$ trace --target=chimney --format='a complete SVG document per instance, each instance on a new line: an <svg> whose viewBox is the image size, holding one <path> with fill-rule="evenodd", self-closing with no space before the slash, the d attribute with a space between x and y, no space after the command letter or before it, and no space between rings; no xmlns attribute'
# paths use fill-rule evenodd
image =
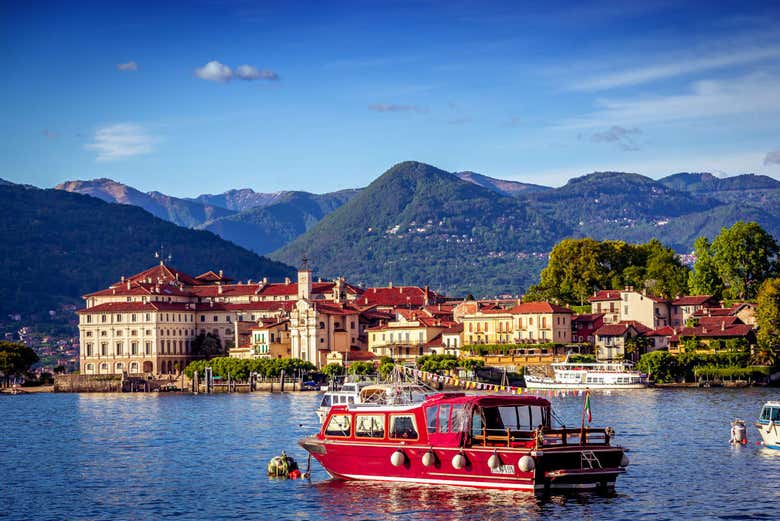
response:
<svg viewBox="0 0 780 521"><path fill-rule="evenodd" d="M127 290L130 290L131 288L131 284L130 280L127 280L126 282L126 286Z"/></svg>
<svg viewBox="0 0 780 521"><path fill-rule="evenodd" d="M121 277L121 282L125 282L125 277L123 274Z"/></svg>
<svg viewBox="0 0 780 521"><path fill-rule="evenodd" d="M285 277L285 282L284 280L285 285L289 285L291 282L290 278L289 277Z"/></svg>
<svg viewBox="0 0 780 521"><path fill-rule="evenodd" d="M223 288L221 284L222 283L218 283L218 294L220 294L220 296L223 292Z"/></svg>
<svg viewBox="0 0 780 521"><path fill-rule="evenodd" d="M393 288L393 284L391 280L388 284L388 288L392 288L391 289Z"/></svg>
<svg viewBox="0 0 780 521"><path fill-rule="evenodd" d="M221 268L219 271L219 277L222 278L223 276L223 271Z"/></svg>

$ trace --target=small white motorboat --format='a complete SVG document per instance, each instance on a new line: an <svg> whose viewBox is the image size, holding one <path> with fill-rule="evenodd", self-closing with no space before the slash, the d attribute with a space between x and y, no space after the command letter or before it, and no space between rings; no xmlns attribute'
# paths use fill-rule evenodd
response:
<svg viewBox="0 0 780 521"><path fill-rule="evenodd" d="M769 401L764 404L759 418L755 425L758 429L763 441L763 445L767 448L780 450L780 401Z"/></svg>

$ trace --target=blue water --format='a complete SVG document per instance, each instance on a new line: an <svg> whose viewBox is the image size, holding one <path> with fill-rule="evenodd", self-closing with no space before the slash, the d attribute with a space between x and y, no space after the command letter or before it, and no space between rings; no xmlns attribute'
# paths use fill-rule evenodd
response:
<svg viewBox="0 0 780 521"><path fill-rule="evenodd" d="M315 461L310 481L269 480L264 472L267 461L285 449L305 466L306 457L295 441L315 430L317 395L277 395L55 394L0 396L0 518L17 520L222 519L335 520L419 519L432 520L537 519L630 520L699 519L780 519L780 452L756 446L759 436L752 424L765 400L778 398L780 391L768 389L728 390L646 390L594 394L592 400L594 424L614 426L617 442L631 449L629 472L619 477L615 494L587 494L533 498L522 493L408 485L333 482ZM581 395L550 396L560 416L571 426L578 426L582 409ZM729 447L730 420L737 416L750 421L748 447Z"/></svg>

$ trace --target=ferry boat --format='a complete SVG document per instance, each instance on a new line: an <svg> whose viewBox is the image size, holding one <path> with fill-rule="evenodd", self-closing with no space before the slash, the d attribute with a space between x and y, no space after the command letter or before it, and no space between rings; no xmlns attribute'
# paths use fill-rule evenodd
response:
<svg viewBox="0 0 780 521"><path fill-rule="evenodd" d="M755 425L758 429L763 441L765 447L772 449L780 450L780 401L769 401L764 404L759 418Z"/></svg>
<svg viewBox="0 0 780 521"><path fill-rule="evenodd" d="M624 448L610 444L615 432L610 428L553 428L550 402L540 397L520 395L467 395L463 393L441 393L430 396L421 403L405 405L350 404L332 406L318 434L300 440L299 444L321 463L331 477L346 480L365 480L519 490L534 493L544 493L556 489L613 489L618 475L626 471L628 460Z"/></svg>
<svg viewBox="0 0 780 521"><path fill-rule="evenodd" d="M568 354L565 361L551 364L554 373L553 377L530 374L525 375L526 388L533 389L625 389L643 388L648 385L647 376L640 372L632 369L632 364L625 362L578 363L569 362Z"/></svg>

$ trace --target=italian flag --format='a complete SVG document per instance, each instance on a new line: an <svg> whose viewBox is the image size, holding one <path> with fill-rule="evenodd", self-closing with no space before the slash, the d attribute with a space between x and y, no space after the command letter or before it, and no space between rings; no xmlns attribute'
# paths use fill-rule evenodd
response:
<svg viewBox="0 0 780 521"><path fill-rule="evenodd" d="M584 407L584 413L588 415L587 416L588 423L592 423L592 415L590 399L590 392L586 391Z"/></svg>

